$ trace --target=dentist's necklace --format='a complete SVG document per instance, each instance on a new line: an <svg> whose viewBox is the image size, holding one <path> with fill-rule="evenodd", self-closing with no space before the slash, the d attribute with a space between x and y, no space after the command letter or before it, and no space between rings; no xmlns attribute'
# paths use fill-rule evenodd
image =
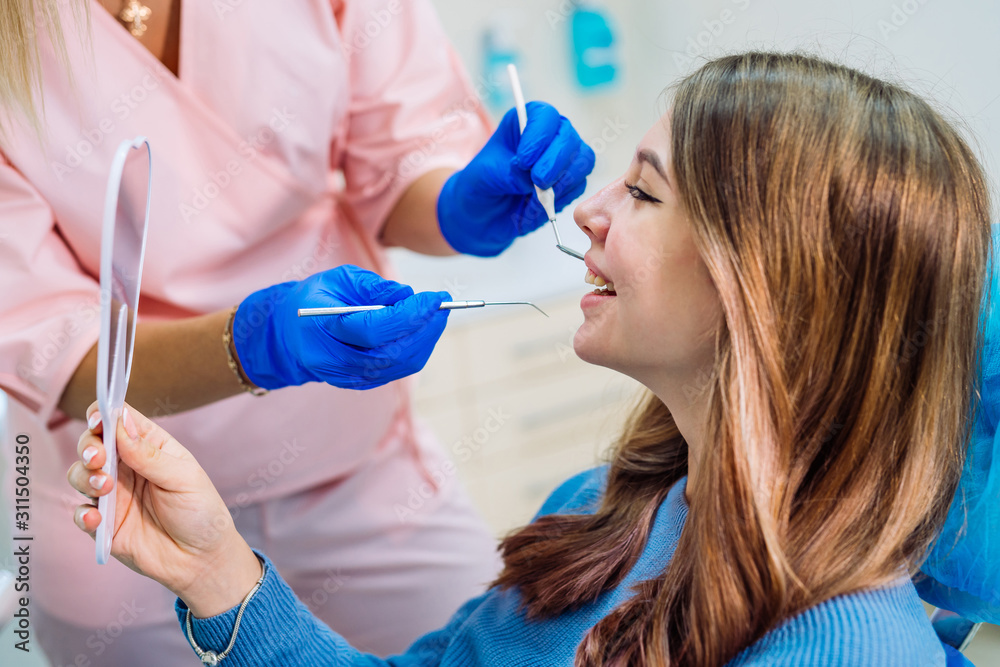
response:
<svg viewBox="0 0 1000 667"><path fill-rule="evenodd" d="M130 31L133 36L138 37L142 36L146 31L148 26L143 22L150 18L152 12L150 8L142 4L137 0L123 0L122 8L117 15L118 20Z"/></svg>

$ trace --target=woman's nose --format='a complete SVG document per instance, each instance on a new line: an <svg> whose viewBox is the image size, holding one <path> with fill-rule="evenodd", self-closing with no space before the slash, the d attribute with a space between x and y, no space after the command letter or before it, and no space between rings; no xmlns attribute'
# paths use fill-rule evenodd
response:
<svg viewBox="0 0 1000 667"><path fill-rule="evenodd" d="M619 184L616 182L608 185L579 205L574 212L574 221L588 236L593 241L604 242L609 229L614 198L614 187Z"/></svg>

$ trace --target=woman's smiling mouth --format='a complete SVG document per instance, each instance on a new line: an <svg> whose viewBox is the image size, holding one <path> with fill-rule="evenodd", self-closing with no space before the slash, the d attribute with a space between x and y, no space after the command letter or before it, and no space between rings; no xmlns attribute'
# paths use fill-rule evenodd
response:
<svg viewBox="0 0 1000 667"><path fill-rule="evenodd" d="M610 293L614 294L615 292L613 283L596 274L596 273L588 267L585 277L585 282L594 285L599 289L595 289L595 293L606 294Z"/></svg>

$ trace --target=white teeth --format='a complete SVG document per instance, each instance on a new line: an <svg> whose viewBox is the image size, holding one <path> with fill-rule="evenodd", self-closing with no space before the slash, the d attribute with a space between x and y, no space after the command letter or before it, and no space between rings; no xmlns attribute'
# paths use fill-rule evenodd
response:
<svg viewBox="0 0 1000 667"><path fill-rule="evenodd" d="M614 284L596 275L593 271L588 268L585 277L585 282L594 285L598 288L598 291L605 292L614 292Z"/></svg>

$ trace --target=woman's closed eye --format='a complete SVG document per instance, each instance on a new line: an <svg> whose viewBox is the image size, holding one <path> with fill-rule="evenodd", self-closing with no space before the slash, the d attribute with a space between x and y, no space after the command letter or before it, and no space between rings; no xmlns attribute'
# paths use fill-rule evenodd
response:
<svg viewBox="0 0 1000 667"><path fill-rule="evenodd" d="M655 197L653 197L635 185L631 185L626 182L624 184L630 195L635 199L639 201L658 203L663 203Z"/></svg>

